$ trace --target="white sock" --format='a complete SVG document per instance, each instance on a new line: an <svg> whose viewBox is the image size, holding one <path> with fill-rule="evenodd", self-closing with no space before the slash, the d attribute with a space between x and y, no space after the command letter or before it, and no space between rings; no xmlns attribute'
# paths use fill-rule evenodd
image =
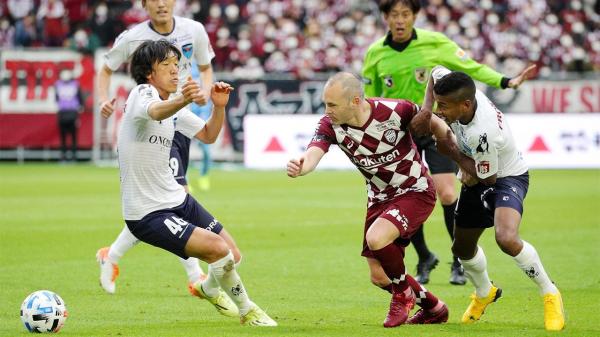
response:
<svg viewBox="0 0 600 337"><path fill-rule="evenodd" d="M126 225L116 239L111 245L108 254L108 259L112 264L117 264L122 257L125 253L139 242L139 241L130 231Z"/></svg>
<svg viewBox="0 0 600 337"><path fill-rule="evenodd" d="M205 275L201 268L199 264L199 260L198 259L193 257L189 257L188 259L179 258L179 259L185 270L187 274L189 282L197 282L201 275Z"/></svg>
<svg viewBox="0 0 600 337"><path fill-rule="evenodd" d="M214 291L214 284L212 286L211 273L218 283L218 284L227 294L237 306L241 315L247 314L251 307L251 303L241 280L235 268L235 264L233 255L230 251L229 254L221 259L209 264L208 270L209 276L206 281L202 283L203 291L209 296L213 296L208 291L211 285Z"/></svg>
<svg viewBox="0 0 600 337"><path fill-rule="evenodd" d="M215 277L215 274L210 272L210 265L209 267L209 271L207 277L207 279L202 283L202 287L204 291L209 297L213 297L218 295L218 292L219 284ZM235 262L235 266L236 272L239 267L241 263L241 258L236 264Z"/></svg>
<svg viewBox="0 0 600 337"><path fill-rule="evenodd" d="M541 294L544 295L550 293L556 294L558 291L557 287L552 282L545 271L538 254L536 250L532 245L525 241L523 241L523 249L513 258L520 269L524 271L527 276L538 285Z"/></svg>
<svg viewBox="0 0 600 337"><path fill-rule="evenodd" d="M475 287L477 297L483 298L488 296L491 289L492 285L487 272L487 263L485 255L481 247L477 246L478 249L476 255L472 259L468 260L459 259L464 269L465 275L472 283Z"/></svg>

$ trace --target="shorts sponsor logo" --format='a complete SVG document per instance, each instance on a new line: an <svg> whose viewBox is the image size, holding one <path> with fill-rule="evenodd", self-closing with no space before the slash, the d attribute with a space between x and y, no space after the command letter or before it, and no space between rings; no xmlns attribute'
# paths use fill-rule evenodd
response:
<svg viewBox="0 0 600 337"><path fill-rule="evenodd" d="M405 215L401 214L400 213L398 209L392 209L386 212L388 213L385 214L388 214L394 217L402 226L405 231L408 229L408 220Z"/></svg>
<svg viewBox="0 0 600 337"><path fill-rule="evenodd" d="M480 174L484 174L488 173L490 169L490 165L489 161L482 161L477 164L477 170Z"/></svg>

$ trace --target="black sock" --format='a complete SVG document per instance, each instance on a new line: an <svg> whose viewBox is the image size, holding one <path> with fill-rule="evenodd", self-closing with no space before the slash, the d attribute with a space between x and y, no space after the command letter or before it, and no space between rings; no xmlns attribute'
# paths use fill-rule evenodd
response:
<svg viewBox="0 0 600 337"><path fill-rule="evenodd" d="M454 228L454 214L457 202L457 200L455 200L452 204L446 205L442 205L444 214L444 219L446 227L452 241L454 238L453 230ZM453 261L454 263L458 263L458 258L455 256L453 256Z"/></svg>
<svg viewBox="0 0 600 337"><path fill-rule="evenodd" d="M424 261L428 259L431 254L425 242L423 227L424 227L424 223L415 233L411 238L411 242L415 248L416 252L417 252L419 261Z"/></svg>

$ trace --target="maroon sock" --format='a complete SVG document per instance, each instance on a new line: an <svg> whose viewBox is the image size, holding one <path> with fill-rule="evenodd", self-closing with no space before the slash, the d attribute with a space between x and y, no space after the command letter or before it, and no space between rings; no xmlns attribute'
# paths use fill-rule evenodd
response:
<svg viewBox="0 0 600 337"><path fill-rule="evenodd" d="M381 289L386 291L390 293L393 293L392 287L392 283L391 283L386 286L380 287Z"/></svg>
<svg viewBox="0 0 600 337"><path fill-rule="evenodd" d="M403 260L404 254L404 250L399 246L393 243L378 250L371 250L374 256L380 263L386 274L392 281L392 285L394 292L401 292L407 289L409 285L405 280L404 276L405 274L405 268Z"/></svg>
<svg viewBox="0 0 600 337"><path fill-rule="evenodd" d="M416 304L426 310L433 309L439 302L438 298L428 291L417 281L410 275L406 274L405 278L409 285L412 289L415 294L416 298Z"/></svg>

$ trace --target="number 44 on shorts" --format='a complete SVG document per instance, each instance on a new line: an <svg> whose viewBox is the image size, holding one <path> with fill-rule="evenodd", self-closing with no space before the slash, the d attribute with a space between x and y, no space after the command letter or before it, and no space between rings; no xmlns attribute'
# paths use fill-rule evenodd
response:
<svg viewBox="0 0 600 337"><path fill-rule="evenodd" d="M173 235L176 235L184 230L189 224L188 222L180 218L172 215L170 219L168 218L164 220L164 223L167 228L171 231Z"/></svg>

